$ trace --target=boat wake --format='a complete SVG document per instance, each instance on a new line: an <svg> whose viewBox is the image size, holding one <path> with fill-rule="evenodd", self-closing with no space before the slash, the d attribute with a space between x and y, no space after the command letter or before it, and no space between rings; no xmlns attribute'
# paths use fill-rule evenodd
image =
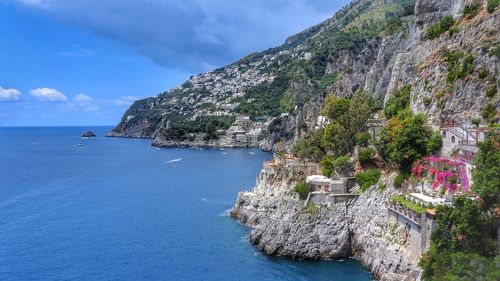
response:
<svg viewBox="0 0 500 281"><path fill-rule="evenodd" d="M176 158L178 159L174 159L166 161L164 162L166 163L173 163L178 162L184 159L182 158Z"/></svg>

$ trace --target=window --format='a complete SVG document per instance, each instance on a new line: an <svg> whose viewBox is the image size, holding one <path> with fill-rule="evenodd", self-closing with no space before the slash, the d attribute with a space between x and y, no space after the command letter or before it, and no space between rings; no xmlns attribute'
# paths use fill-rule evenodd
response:
<svg viewBox="0 0 500 281"><path fill-rule="evenodd" d="M446 131L443 131L442 134L443 138L446 138Z"/></svg>
<svg viewBox="0 0 500 281"><path fill-rule="evenodd" d="M451 141L453 143L455 143L455 136L452 136Z"/></svg>

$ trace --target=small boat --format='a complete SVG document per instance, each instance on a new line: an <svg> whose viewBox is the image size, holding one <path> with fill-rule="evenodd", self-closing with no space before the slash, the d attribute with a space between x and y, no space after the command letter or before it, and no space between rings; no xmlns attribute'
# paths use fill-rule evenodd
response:
<svg viewBox="0 0 500 281"><path fill-rule="evenodd" d="M248 152L249 154L254 155L256 153L254 152Z"/></svg>
<svg viewBox="0 0 500 281"><path fill-rule="evenodd" d="M79 143L74 146L79 146L80 147L84 145L81 143Z"/></svg>

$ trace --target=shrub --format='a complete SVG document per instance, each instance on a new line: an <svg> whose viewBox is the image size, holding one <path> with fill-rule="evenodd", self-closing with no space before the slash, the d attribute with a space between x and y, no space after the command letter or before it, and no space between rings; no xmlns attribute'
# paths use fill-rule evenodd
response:
<svg viewBox="0 0 500 281"><path fill-rule="evenodd" d="M475 117L471 119L471 123L477 127L479 127L480 123L481 123L481 119L479 117Z"/></svg>
<svg viewBox="0 0 500 281"><path fill-rule="evenodd" d="M496 107L492 104L491 103L487 103L483 108L481 113L483 118L489 122L493 122L492 123L496 120L493 119L496 117L497 110Z"/></svg>
<svg viewBox="0 0 500 281"><path fill-rule="evenodd" d="M497 86L496 84L493 84L489 86L488 87L486 91L486 95L488 98L492 98L496 95L497 91L498 91Z"/></svg>
<svg viewBox="0 0 500 281"><path fill-rule="evenodd" d="M489 73L489 71L485 68L481 68L478 72L478 78L480 79L484 79L488 77Z"/></svg>
<svg viewBox="0 0 500 281"><path fill-rule="evenodd" d="M497 56L495 57L500 58L500 46L496 46L492 48L491 47L489 54L491 56Z"/></svg>
<svg viewBox="0 0 500 281"><path fill-rule="evenodd" d="M372 169L365 172L362 172L355 175L355 178L357 182L360 186L362 191L364 192L365 191L369 188L374 185L379 181L381 174L382 173L378 170L376 169Z"/></svg>
<svg viewBox="0 0 500 281"><path fill-rule="evenodd" d="M437 131L435 131L428 140L426 145L427 153L430 154L437 151L437 150L441 148L442 144L442 138L441 134Z"/></svg>
<svg viewBox="0 0 500 281"><path fill-rule="evenodd" d="M423 98L423 102L425 106L429 106L431 104L432 100L432 98L427 96Z"/></svg>
<svg viewBox="0 0 500 281"><path fill-rule="evenodd" d="M410 100L411 86L405 86L398 91L391 97L389 99L386 104L386 106L384 110L386 117L389 118L396 116L399 112L403 111L409 108L410 102Z"/></svg>
<svg viewBox="0 0 500 281"><path fill-rule="evenodd" d="M303 200L307 199L308 195L310 191L310 189L309 184L308 184L305 182L301 182L294 187L294 191L298 193L300 198L301 199Z"/></svg>
<svg viewBox="0 0 500 281"><path fill-rule="evenodd" d="M345 156L340 156L335 159L332 164L333 168L333 170L337 172L340 175L346 176L350 174L352 169L352 165L351 160L349 157Z"/></svg>
<svg viewBox="0 0 500 281"><path fill-rule="evenodd" d="M309 202L307 205L307 209L306 209L308 213L312 216L316 216L318 214L319 210L313 202Z"/></svg>
<svg viewBox="0 0 500 281"><path fill-rule="evenodd" d="M370 134L367 132L363 132L361 133L357 133L356 136L356 144L360 146L367 146L369 142L370 138Z"/></svg>
<svg viewBox="0 0 500 281"><path fill-rule="evenodd" d="M472 18L476 16L478 12L480 7L480 3L477 1L472 1L474 2L470 4L465 6L464 9L464 17L468 18Z"/></svg>
<svg viewBox="0 0 500 281"><path fill-rule="evenodd" d="M358 155L358 159L360 163L365 163L370 162L375 154L375 150L373 148L367 147L369 148L364 148L360 149Z"/></svg>
<svg viewBox="0 0 500 281"><path fill-rule="evenodd" d="M334 160L332 156L328 155L327 155L323 157L320 162L322 166L322 167L321 171L324 176L331 176L334 168L333 166L333 162Z"/></svg>
<svg viewBox="0 0 500 281"><path fill-rule="evenodd" d="M400 174L398 174L394 179L393 183L394 187L399 188L401 187L405 180L404 176L403 176Z"/></svg>
<svg viewBox="0 0 500 281"><path fill-rule="evenodd" d="M488 0L487 3L487 10L489 13L493 13L498 6L499 6L500 2L500 0Z"/></svg>
<svg viewBox="0 0 500 281"><path fill-rule="evenodd" d="M443 33L449 30L455 23L454 18L450 15L446 15L448 16L443 17L439 22L429 27L428 28L426 33L428 38L432 40L437 38Z"/></svg>
<svg viewBox="0 0 500 281"><path fill-rule="evenodd" d="M393 118L388 121L386 127L382 130L380 142L378 143L379 151L383 157L396 163L402 172L408 172L413 162L418 159L427 154L427 143L432 134L431 128L426 123L426 118L422 115L415 115L409 114L406 116L401 116L401 118Z"/></svg>

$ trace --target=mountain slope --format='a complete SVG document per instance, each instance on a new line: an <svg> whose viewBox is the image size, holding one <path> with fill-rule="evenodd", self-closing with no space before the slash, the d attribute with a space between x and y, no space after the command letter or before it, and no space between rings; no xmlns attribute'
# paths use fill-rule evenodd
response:
<svg viewBox="0 0 500 281"><path fill-rule="evenodd" d="M287 39L282 46L250 55L228 66L192 77L183 84L156 97L136 101L109 135L114 136L154 138L154 145L163 146L195 145L216 146L259 146L271 150L279 140L290 144L301 138L316 125L323 99L328 95L352 96L357 90L372 94L380 108L387 99L404 86L411 86L411 107L414 112L424 112L435 125L449 118L465 120L479 116L486 104L498 108L498 94L485 94L494 85L498 84L495 78L498 71L498 9L491 14L482 9L477 16L461 19L467 1L419 0L415 2L410 0L356 0L335 14L332 18ZM449 14L458 21L452 29L431 40L425 31ZM458 53L460 57L454 64L463 65L465 56L474 69L448 80L449 72L457 71L446 58L450 52ZM486 77L478 72L488 69ZM483 7L487 1L478 1Z"/></svg>

